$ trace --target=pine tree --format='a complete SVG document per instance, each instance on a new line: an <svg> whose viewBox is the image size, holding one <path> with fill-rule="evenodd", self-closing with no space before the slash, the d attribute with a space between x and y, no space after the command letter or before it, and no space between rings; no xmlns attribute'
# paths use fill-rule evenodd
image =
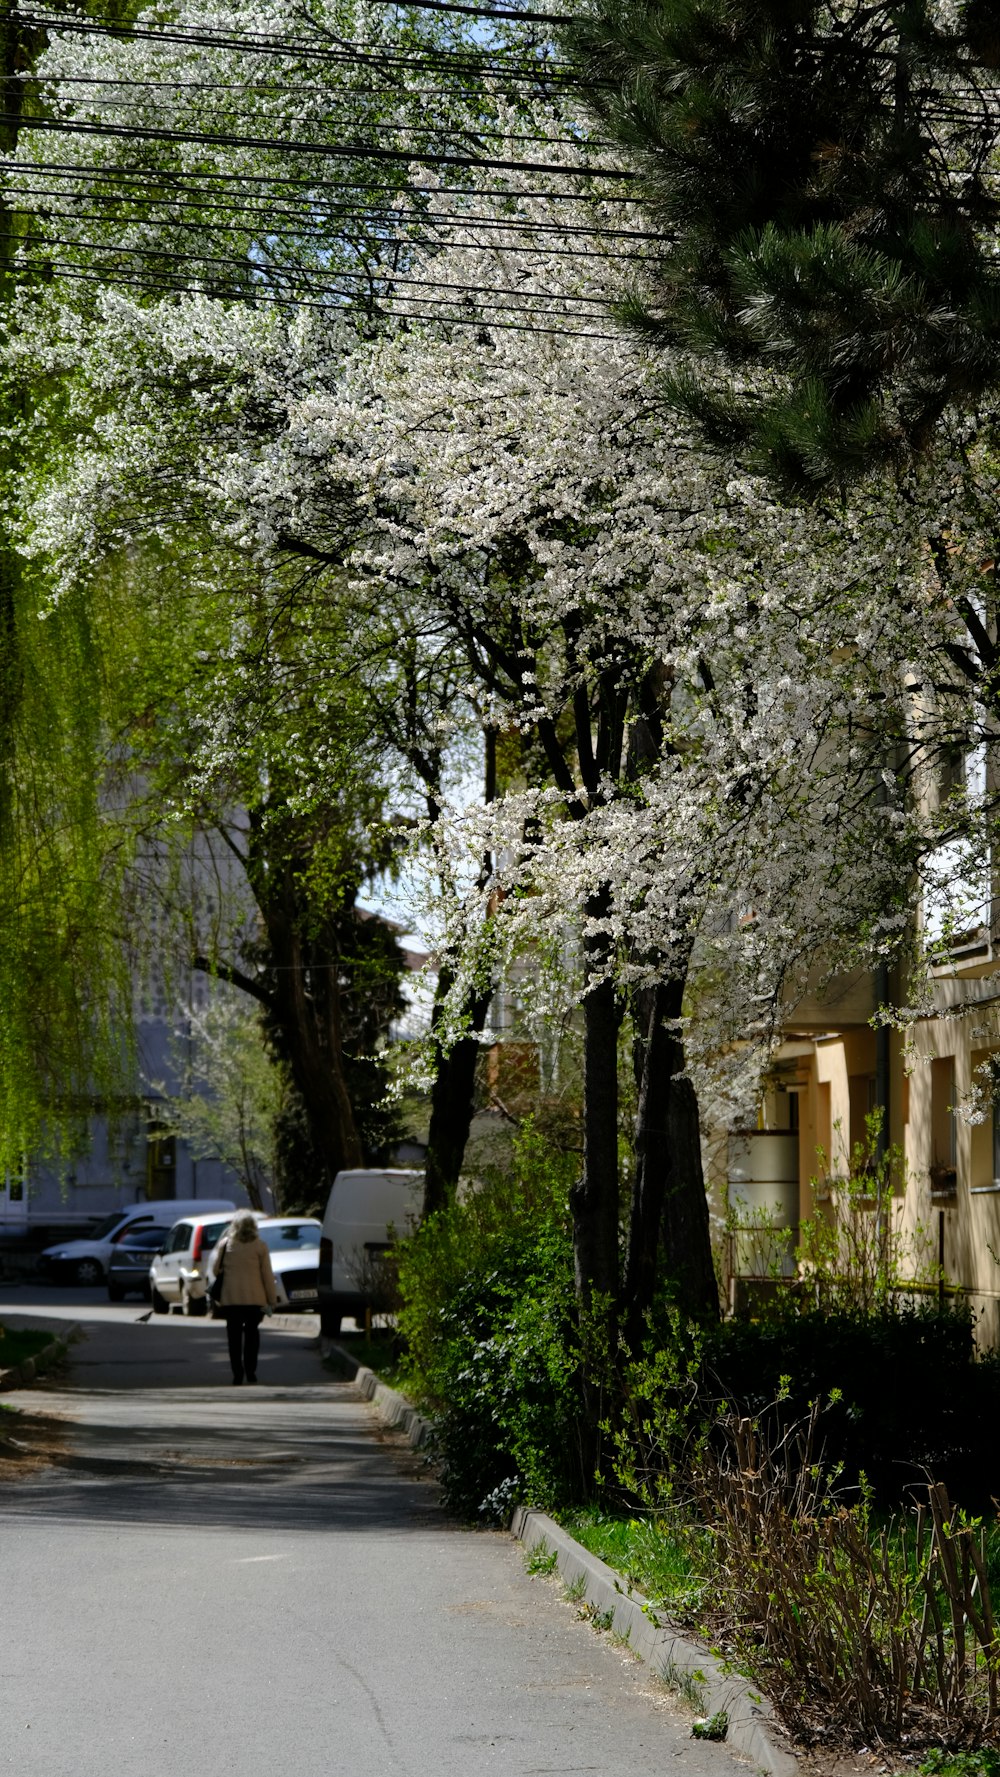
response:
<svg viewBox="0 0 1000 1777"><path fill-rule="evenodd" d="M989 0L947 10L931 0L886 0L867 6L819 0L597 0L568 33L586 72L593 109L639 167L644 209L660 240L650 277L622 307L653 344L682 351L687 366L666 376L671 397L719 443L746 453L758 469L795 486L837 485L880 464L910 461L926 449L946 408L972 406L1000 386L1000 265L994 252L998 208L995 145L1000 118L1000 32Z"/></svg>

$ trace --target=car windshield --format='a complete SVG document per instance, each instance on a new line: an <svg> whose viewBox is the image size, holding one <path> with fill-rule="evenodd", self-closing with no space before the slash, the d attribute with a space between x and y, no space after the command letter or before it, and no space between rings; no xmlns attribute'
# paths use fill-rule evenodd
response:
<svg viewBox="0 0 1000 1777"><path fill-rule="evenodd" d="M119 1211L107 1217L96 1226L86 1237L94 1240L98 1240L108 1237L124 1220L123 1212Z"/></svg>
<svg viewBox="0 0 1000 1777"><path fill-rule="evenodd" d="M317 1223L302 1222L270 1226L264 1225L259 1228L260 1236L271 1252L277 1252L310 1248L318 1248L320 1241L320 1229Z"/></svg>
<svg viewBox="0 0 1000 1777"><path fill-rule="evenodd" d="M118 1244L118 1250L134 1248L148 1250L158 1250L165 1245L169 1230L165 1227L143 1227L127 1233Z"/></svg>

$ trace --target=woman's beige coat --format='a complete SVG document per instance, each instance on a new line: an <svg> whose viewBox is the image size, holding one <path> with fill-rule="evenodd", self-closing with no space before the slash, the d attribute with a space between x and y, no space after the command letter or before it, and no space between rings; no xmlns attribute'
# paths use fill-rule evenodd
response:
<svg viewBox="0 0 1000 1777"><path fill-rule="evenodd" d="M247 1242L227 1236L219 1245L214 1264L215 1274L222 1266L222 1291L221 1300L223 1306L275 1306L277 1301L275 1281L267 1247L258 1236Z"/></svg>

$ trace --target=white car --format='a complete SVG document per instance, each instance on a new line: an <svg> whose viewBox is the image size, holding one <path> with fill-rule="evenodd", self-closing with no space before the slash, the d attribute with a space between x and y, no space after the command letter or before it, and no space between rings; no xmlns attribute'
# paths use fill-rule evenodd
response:
<svg viewBox="0 0 1000 1777"><path fill-rule="evenodd" d="M316 1310L318 1306L318 1274L321 1225L318 1220L300 1217L258 1217L258 1233L267 1246L275 1279L279 1308L294 1311ZM214 1258L211 1271L214 1277Z"/></svg>
<svg viewBox="0 0 1000 1777"><path fill-rule="evenodd" d="M209 1266L214 1248L233 1220L233 1210L223 1213L187 1216L175 1223L165 1236L162 1248L153 1258L149 1270L152 1306L155 1313L167 1313L177 1305L186 1316L204 1316L208 1308Z"/></svg>
<svg viewBox="0 0 1000 1777"><path fill-rule="evenodd" d="M134 1229L160 1226L165 1232L182 1216L224 1211L235 1213L235 1203L226 1199L174 1200L162 1199L131 1205L108 1216L84 1239L66 1241L45 1249L39 1256L39 1268L56 1282L70 1281L88 1285L99 1283L105 1278L114 1248Z"/></svg>
<svg viewBox="0 0 1000 1777"><path fill-rule="evenodd" d="M423 1172L411 1169L349 1169L337 1173L325 1209L321 1233L319 1303L322 1334L337 1337L343 1317L353 1317L358 1325L368 1308L378 1305L373 1299L373 1285L377 1290L381 1260L393 1243L409 1234L419 1221L423 1195Z"/></svg>

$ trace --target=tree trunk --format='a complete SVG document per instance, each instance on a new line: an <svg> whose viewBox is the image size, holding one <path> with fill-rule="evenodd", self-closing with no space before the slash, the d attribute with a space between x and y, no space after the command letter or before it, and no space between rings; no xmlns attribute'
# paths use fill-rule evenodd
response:
<svg viewBox="0 0 1000 1777"><path fill-rule="evenodd" d="M641 1346L646 1318L662 1274L669 1283L673 1299L684 1315L701 1321L719 1317L718 1290L712 1259L707 1199L704 1186L697 1098L692 1082L684 1075L684 1047L676 1023L681 1011L685 981L679 977L638 992L634 1004L636 1019L635 1065L639 1094L635 1146L636 1164L631 1203L624 1290L625 1333L633 1351Z"/></svg>
<svg viewBox="0 0 1000 1777"><path fill-rule="evenodd" d="M263 908L274 978L270 1005L294 1083L301 1097L312 1143L329 1187L338 1170L363 1166L364 1156L345 1080L339 1014L339 967L337 955L304 950L294 884L287 869L278 882L272 877L271 889ZM307 987L307 972L313 977Z"/></svg>
<svg viewBox="0 0 1000 1777"><path fill-rule="evenodd" d="M581 1304L587 1305L595 1293L606 1296L617 1306L619 1286L618 1239L618 1135L617 1046L619 1019L614 981L601 978L607 958L607 941L603 936L585 940L585 971L588 978L583 1004L584 1032L583 1088L584 1159L582 1176L571 1193L576 1287ZM585 911L588 919L605 919L611 898L605 889L588 898Z"/></svg>
<svg viewBox="0 0 1000 1777"><path fill-rule="evenodd" d="M422 1216L426 1217L445 1206L453 1198L460 1174L474 1110L475 1072L481 1048L474 1033L462 1038L446 1051L437 1044L437 1066L431 1094L431 1110L426 1158ZM477 1034L483 1030L492 993L486 991L475 998L467 1008L470 1031ZM441 1005L452 984L451 972L443 969L439 975L432 1024L432 1036L441 1023Z"/></svg>

